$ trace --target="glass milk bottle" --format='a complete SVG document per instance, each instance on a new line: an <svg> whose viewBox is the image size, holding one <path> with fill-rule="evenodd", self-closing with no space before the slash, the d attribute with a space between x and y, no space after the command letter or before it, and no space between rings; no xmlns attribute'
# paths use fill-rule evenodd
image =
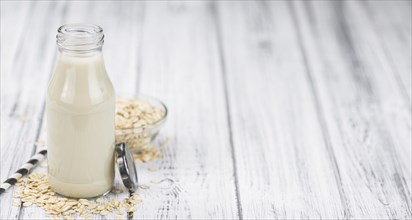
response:
<svg viewBox="0 0 412 220"><path fill-rule="evenodd" d="M96 25L88 24L70 24L59 27L57 36L58 54L54 72L48 88L46 104L47 118L48 172L49 184L54 191L62 195L75 198L86 198L99 196L110 191L114 180L115 107L115 96L112 84L106 72L102 54L102 48L104 36L102 28Z"/></svg>

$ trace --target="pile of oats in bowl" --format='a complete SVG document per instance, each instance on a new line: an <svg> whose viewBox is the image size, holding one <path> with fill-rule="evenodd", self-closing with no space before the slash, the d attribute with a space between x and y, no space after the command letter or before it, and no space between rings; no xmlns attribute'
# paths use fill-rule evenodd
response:
<svg viewBox="0 0 412 220"><path fill-rule="evenodd" d="M127 99L118 99L116 102L116 143L125 142L132 151L137 152L141 151L147 148L152 140L156 137L161 127L165 122L167 114L167 108L161 101L151 98L140 96L142 97Z"/></svg>

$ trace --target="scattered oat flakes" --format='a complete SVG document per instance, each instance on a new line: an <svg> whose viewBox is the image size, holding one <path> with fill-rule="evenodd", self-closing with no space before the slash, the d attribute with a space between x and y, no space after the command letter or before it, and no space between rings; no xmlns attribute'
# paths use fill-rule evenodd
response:
<svg viewBox="0 0 412 220"><path fill-rule="evenodd" d="M159 147L165 147L169 145L169 144L173 139L173 137L172 136L168 136L166 139L161 142L160 141Z"/></svg>
<svg viewBox="0 0 412 220"><path fill-rule="evenodd" d="M108 214L109 212L106 210L104 210L100 212L101 213L99 214L104 216Z"/></svg>
<svg viewBox="0 0 412 220"><path fill-rule="evenodd" d="M149 189L150 187L150 186L146 184L142 184L138 186L142 189Z"/></svg>
<svg viewBox="0 0 412 220"><path fill-rule="evenodd" d="M161 180L151 180L150 182L154 184L158 184L161 183Z"/></svg>
<svg viewBox="0 0 412 220"><path fill-rule="evenodd" d="M35 205L41 208L53 219L72 219L76 216L79 216L85 219L92 219L91 214L101 215L103 216L113 212L119 215L123 214L121 210L127 211L134 210L134 206L138 201L137 195L133 195L128 198L126 198L121 202L115 199L108 201L106 201L101 197L95 200L79 199L71 199L59 196L52 192L45 174L39 173L33 173L25 177L22 178L20 183L15 191L14 197L20 199L23 203L17 200L14 200L13 205L18 206L22 205L26 207L28 206Z"/></svg>
<svg viewBox="0 0 412 220"><path fill-rule="evenodd" d="M121 215L122 213L123 212L119 209L116 209L115 212L117 215Z"/></svg>
<svg viewBox="0 0 412 220"><path fill-rule="evenodd" d="M29 206L33 204L32 202L24 202L23 205L25 207Z"/></svg>
<svg viewBox="0 0 412 220"><path fill-rule="evenodd" d="M134 212L134 208L135 207L131 206L127 209L127 212Z"/></svg>
<svg viewBox="0 0 412 220"><path fill-rule="evenodd" d="M46 142L43 140L39 140L37 141L33 144L37 147L42 147L46 146Z"/></svg>
<svg viewBox="0 0 412 220"><path fill-rule="evenodd" d="M17 200L16 199L13 203L13 206L20 207L21 206L21 202Z"/></svg>
<svg viewBox="0 0 412 220"><path fill-rule="evenodd" d="M138 153L133 154L133 156L135 159L135 160L137 159L144 163L147 162L161 158L161 154L158 148L156 147L149 147L147 148L142 150Z"/></svg>
<svg viewBox="0 0 412 220"><path fill-rule="evenodd" d="M124 191L124 190L113 187L111 191L111 192L116 194L121 193L125 192Z"/></svg>
<svg viewBox="0 0 412 220"><path fill-rule="evenodd" d="M26 116L21 116L20 118L21 122L25 123L26 122L30 119L30 116L28 115L24 115Z"/></svg>
<svg viewBox="0 0 412 220"><path fill-rule="evenodd" d="M153 172L159 171L158 170L158 169L154 167L150 167L149 166L148 171Z"/></svg>

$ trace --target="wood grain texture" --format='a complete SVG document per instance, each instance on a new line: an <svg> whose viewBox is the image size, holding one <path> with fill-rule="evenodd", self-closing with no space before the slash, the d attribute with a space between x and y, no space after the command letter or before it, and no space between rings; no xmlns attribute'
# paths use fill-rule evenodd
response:
<svg viewBox="0 0 412 220"><path fill-rule="evenodd" d="M389 64L399 85L403 95L407 98L411 99L411 92L412 84L411 73L410 71L412 67L412 46L411 31L412 33L411 1L397 1L393 2L385 1L373 3L367 1L363 3L363 8L367 11L366 15L369 17L370 23L374 31L373 35L377 37L384 53L385 59Z"/></svg>
<svg viewBox="0 0 412 220"><path fill-rule="evenodd" d="M343 3L333 2L312 2L305 4L294 4L297 17L298 33L301 37L302 53L307 61L307 70L312 78L314 91L319 101L319 106L323 113L324 127L330 137L331 149L334 153L341 181L346 213L346 217L355 218L411 218L410 202L411 170L411 143L410 134L411 124L410 106L403 97L394 75L384 58L382 48L378 46L377 36L371 33L371 28L366 23L365 13L361 9L357 2L347 2Z"/></svg>
<svg viewBox="0 0 412 220"><path fill-rule="evenodd" d="M11 63L4 63L7 71L0 74L7 76L7 81L4 82L2 77L2 116L2 124L4 120L7 127L2 127L2 132L1 147L1 180L5 179L9 175L17 170L35 151L34 141L38 139L43 121L44 109L44 96L47 85L52 69L55 52L55 48L53 44L54 36L47 33L54 33L56 25L60 25L61 8L62 4L48 4L44 6L34 3L29 3L29 9L22 13L23 25L21 28L17 27L21 31L18 36L17 42L9 47L7 46L3 48L7 54L14 54ZM1 218L7 219L20 218L24 210L20 207L11 207L11 192L3 196L5 197L0 200L1 212ZM15 24L19 26L19 22L14 22L18 17L10 10L2 19L2 29ZM24 9L27 3L23 2L2 2L2 10L7 10L3 7L20 8ZM3 93L3 88L13 93ZM57 17L53 20L47 16ZM22 120L25 117L30 119L26 121ZM5 40L7 43L8 35Z"/></svg>
<svg viewBox="0 0 412 220"><path fill-rule="evenodd" d="M192 2L188 3L172 2L165 4L161 2L147 4L143 31L141 76L139 83L141 93L151 94L165 101L169 109L169 118L165 132L174 137L174 142L165 152L165 159L156 165L160 170L159 176L166 176L179 181L182 192L176 195L151 196L140 205L141 209L148 211L137 213L137 218L168 218L176 219L194 218L233 219L238 217L232 161L229 141L223 85L218 52L216 33L211 13L210 3L204 2Z"/></svg>
<svg viewBox="0 0 412 220"><path fill-rule="evenodd" d="M168 121L155 145L159 145L170 136L170 143L160 148L164 156L159 160L137 166L141 183L149 185L149 189L137 191L143 201L136 208L134 219L412 219L412 123L411 108L412 42L411 1L224 1L220 2L196 1L120 1L57 1L23 2L1 1L1 121L0 176L3 181L40 148L33 143L37 140L45 140L47 135L44 120L44 101L47 84L53 68L56 53L55 36L57 27L64 23L87 22L102 25L105 33L104 53L107 70L114 85L118 97L130 97L142 93L154 96L164 101L169 109ZM13 188L0 197L0 219L45 219L45 213L36 207L12 207ZM115 219L115 214L103 217L94 215L93 219ZM104 197L124 199L127 193ZM115 188L124 188L117 175ZM32 172L46 172L46 168L38 167Z"/></svg>
<svg viewBox="0 0 412 220"><path fill-rule="evenodd" d="M222 52L222 62L224 63L230 112L233 146L236 157L240 198L244 218L270 219L325 218L334 219L343 216L344 209L339 198L339 187L334 172L334 161L330 159L327 146L324 139L308 77L306 75L292 18L286 2L272 2L222 3L219 8L219 16Z"/></svg>

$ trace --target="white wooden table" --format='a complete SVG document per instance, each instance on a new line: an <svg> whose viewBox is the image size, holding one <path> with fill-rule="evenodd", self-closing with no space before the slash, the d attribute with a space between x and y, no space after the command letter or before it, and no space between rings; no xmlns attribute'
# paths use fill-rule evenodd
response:
<svg viewBox="0 0 412 220"><path fill-rule="evenodd" d="M32 142L45 138L44 107L45 93L52 70L56 53L55 36L57 27L64 23L89 22L103 26L106 37L104 51L106 65L118 96L133 96L140 92L158 97L168 104L169 117L161 136L174 138L168 147L162 148L164 159L138 166L140 182L150 184L151 179L172 178L177 182L172 186L156 186L152 184L150 189L138 191L142 201L137 207L135 219L297 219L302 218L323 219L412 219L411 130L411 1L358 1L340 2L334 1L208 2L204 1L172 2L125 2L1 1L1 181L6 179L39 149ZM42 219L46 217L40 209L32 206L27 208L11 206L13 189L0 197L1 219ZM147 167L156 167L158 172L149 172ZM45 172L45 168L38 168L33 172Z"/></svg>

